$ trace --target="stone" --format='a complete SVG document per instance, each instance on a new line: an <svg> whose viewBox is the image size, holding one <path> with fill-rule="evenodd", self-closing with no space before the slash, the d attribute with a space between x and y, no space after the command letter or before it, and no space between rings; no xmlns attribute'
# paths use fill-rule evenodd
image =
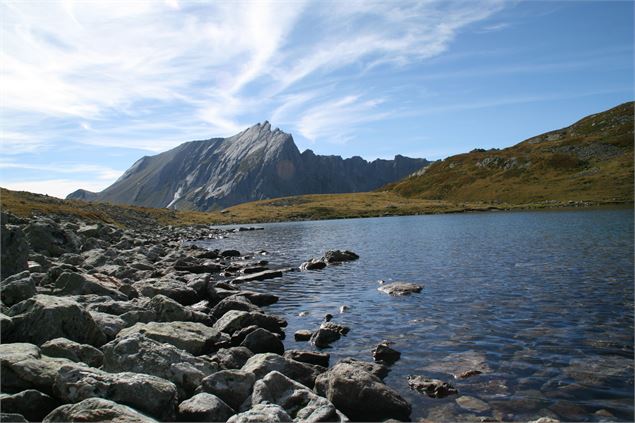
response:
<svg viewBox="0 0 635 423"><path fill-rule="evenodd" d="M230 250L225 250L220 253L220 256L225 257L240 257L240 252L236 250L228 249Z"/></svg>
<svg viewBox="0 0 635 423"><path fill-rule="evenodd" d="M455 401L461 408L478 413L482 413L489 410L490 406L485 402L477 398L469 396L459 396Z"/></svg>
<svg viewBox="0 0 635 423"><path fill-rule="evenodd" d="M311 331L307 330L299 330L294 333L294 339L299 342L302 341L309 341L311 338L313 333Z"/></svg>
<svg viewBox="0 0 635 423"><path fill-rule="evenodd" d="M8 316L2 313L0 313L0 340L4 340L8 339L12 330L12 319Z"/></svg>
<svg viewBox="0 0 635 423"><path fill-rule="evenodd" d="M41 347L41 352L50 357L54 357L65 358L75 362L82 362L92 367L99 367L103 364L104 354L98 349L86 344L81 344L65 338L57 338L45 342Z"/></svg>
<svg viewBox="0 0 635 423"><path fill-rule="evenodd" d="M359 256L355 253L347 250L343 251L339 250L330 250L326 251L322 259L324 261L329 264L338 263L349 261L353 261L359 259Z"/></svg>
<svg viewBox="0 0 635 423"><path fill-rule="evenodd" d="M223 348L219 349L214 356L212 356L211 360L219 364L222 369L240 369L247 361L250 358L254 355L247 347L240 347Z"/></svg>
<svg viewBox="0 0 635 423"><path fill-rule="evenodd" d="M304 262L302 263L299 268L301 271L318 270L325 268L327 265L325 261L313 259L308 260L310 261Z"/></svg>
<svg viewBox="0 0 635 423"><path fill-rule="evenodd" d="M399 360L401 353L397 351L390 347L386 341L384 341L376 346L372 351L372 355L374 360L382 363L391 364Z"/></svg>
<svg viewBox="0 0 635 423"><path fill-rule="evenodd" d="M64 366L58 372L55 382L55 395L65 402L79 402L88 398L96 397L110 400L132 407L161 420L174 420L178 397L175 385L167 380L144 374L126 372L118 373L108 373L100 370L89 368L80 368Z"/></svg>
<svg viewBox="0 0 635 423"><path fill-rule="evenodd" d="M252 391L253 386L256 380L256 376L251 372L239 370L222 370L207 377L202 380L199 391L214 394L235 410L238 410L243 402L248 398Z"/></svg>
<svg viewBox="0 0 635 423"><path fill-rule="evenodd" d="M10 413L0 412L0 422L5 423L3 422L22 423L28 423L28 421L25 417L20 414L14 413Z"/></svg>
<svg viewBox="0 0 635 423"><path fill-rule="evenodd" d="M315 384L315 392L331 401L336 408L353 420L372 421L379 421L391 418L400 420L409 421L411 410L410 404L391 388L383 384L380 379L358 367L345 363L340 362L331 369L317 377Z"/></svg>
<svg viewBox="0 0 635 423"><path fill-rule="evenodd" d="M52 397L37 390L30 389L11 395L0 395L0 409L5 413L15 413L23 416L30 421L41 421L47 414L60 405L60 403Z"/></svg>
<svg viewBox="0 0 635 423"><path fill-rule="evenodd" d="M237 284L246 282L257 281L261 281L274 278L282 277L284 273L280 270L267 270L255 273L247 274L234 278L232 281L233 284Z"/></svg>
<svg viewBox="0 0 635 423"><path fill-rule="evenodd" d="M191 395L200 384L205 377L219 370L219 365L203 358L196 357L171 345L159 342L137 333L126 337L116 339L103 346L104 358L103 370L113 373L122 372L144 373L168 380L175 384L179 392L179 397L183 398Z"/></svg>
<svg viewBox="0 0 635 423"><path fill-rule="evenodd" d="M111 297L113 299L119 301L124 301L128 300L128 296L118 290L122 285L121 281L109 276L96 274L82 274L71 272L64 272L59 276L55 282L55 288L53 293L56 295L81 295L92 294Z"/></svg>
<svg viewBox="0 0 635 423"><path fill-rule="evenodd" d="M193 422L225 422L234 414L234 410L219 398L212 394L204 392L196 395L180 404L178 408L179 417L182 421Z"/></svg>
<svg viewBox="0 0 635 423"><path fill-rule="evenodd" d="M29 245L25 235L19 226L7 225L3 224L0 229L0 277L3 279L28 269Z"/></svg>
<svg viewBox="0 0 635 423"><path fill-rule="evenodd" d="M265 329L261 328L257 328L246 336L240 345L246 347L254 353L267 353L269 352L279 354L284 354L284 346L281 340L276 335Z"/></svg>
<svg viewBox="0 0 635 423"><path fill-rule="evenodd" d="M326 348L330 346L330 344L340 339L341 336L339 332L335 330L326 328L321 328L314 332L309 340L312 344L319 348Z"/></svg>
<svg viewBox="0 0 635 423"><path fill-rule="evenodd" d="M267 374L275 370L296 381L312 389L316 378L324 369L289 359L274 353L263 353L255 355L248 360L242 368L243 371L255 373L257 379L261 379Z"/></svg>
<svg viewBox="0 0 635 423"><path fill-rule="evenodd" d="M107 341L111 340L124 328L128 325L123 319L118 316L109 313L105 313L94 311L88 311L93 319L102 332L106 335Z"/></svg>
<svg viewBox="0 0 635 423"><path fill-rule="evenodd" d="M240 291L234 296L239 297L244 297L248 300L253 304L260 307L270 305L279 301L279 297L275 295L267 293L262 293L250 291Z"/></svg>
<svg viewBox="0 0 635 423"><path fill-rule="evenodd" d="M349 421L346 417L340 414L332 403L324 397L320 397L303 385L290 379L279 372L273 370L263 378L255 382L251 398L252 405L263 403L270 403L280 405L291 418L297 421L325 422Z"/></svg>
<svg viewBox="0 0 635 423"><path fill-rule="evenodd" d="M24 271L26 272L18 273L1 281L0 282L0 298L2 299L2 303L8 306L11 306L32 297L36 294L36 284L28 271Z"/></svg>
<svg viewBox="0 0 635 423"><path fill-rule="evenodd" d="M226 423L256 423L269 422L273 423L282 422L291 422L293 421L289 415L279 405L263 403L264 404L257 404L250 409L242 413L232 416Z"/></svg>
<svg viewBox="0 0 635 423"><path fill-rule="evenodd" d="M102 398L89 398L74 404L68 404L58 407L45 417L43 423L64 422L100 422L123 423L156 423L157 421L141 413L130 407Z"/></svg>
<svg viewBox="0 0 635 423"><path fill-rule="evenodd" d="M217 304L213 308L210 312L211 316L216 319L220 319L226 313L231 310L245 311L250 312L262 312L262 310L257 306L253 304L245 297L233 295L223 299Z"/></svg>
<svg viewBox="0 0 635 423"><path fill-rule="evenodd" d="M39 294L15 305L9 310L9 314L12 319L12 329L8 338L5 342L29 342L40 345L49 340L62 337L84 344L100 347L106 342L106 336L93 319L90 314L86 311L76 302L68 298Z"/></svg>
<svg viewBox="0 0 635 423"><path fill-rule="evenodd" d="M282 327L286 326L287 322L279 318L266 314L255 312L249 312L234 310L230 310L223 315L214 325L213 328L223 333L231 334L239 330L253 325L261 327L275 333L283 333Z"/></svg>
<svg viewBox="0 0 635 423"><path fill-rule="evenodd" d="M351 358L346 358L339 361L338 363L344 363L371 374L376 377L382 380L388 375L389 371L388 367L382 364L363 361Z"/></svg>
<svg viewBox="0 0 635 423"><path fill-rule="evenodd" d="M297 361L305 363L310 364L321 366L327 368L329 367L330 354L317 352L294 350L289 350L284 353L284 357Z"/></svg>
<svg viewBox="0 0 635 423"><path fill-rule="evenodd" d="M430 397L435 398L443 398L449 395L454 395L458 394L458 390L446 382L436 379L431 379L420 376L408 376L408 384L410 388L420 393L424 393Z"/></svg>
<svg viewBox="0 0 635 423"><path fill-rule="evenodd" d="M409 295L413 293L420 293L423 287L419 285L411 283L401 282L393 282L395 283L385 284L378 288L379 291L393 296L400 296Z"/></svg>
<svg viewBox="0 0 635 423"><path fill-rule="evenodd" d="M70 231L62 229L53 221L49 219L42 219L37 221L33 221L24 228L24 232L32 250L36 252L49 256L58 257L67 252L73 252L75 253L80 251L80 243L79 238Z"/></svg>
<svg viewBox="0 0 635 423"><path fill-rule="evenodd" d="M182 271L199 274L206 273L214 273L218 272L222 270L222 266L218 263L211 261L201 261L190 258L188 259L182 259L177 261L174 265L175 270Z"/></svg>
<svg viewBox="0 0 635 423"><path fill-rule="evenodd" d="M147 279L133 283L132 286L140 295L151 298L160 294L164 295L174 300L183 305L190 305L194 304L200 300L198 294L193 288L189 287L183 282L167 278L162 279Z"/></svg>
<svg viewBox="0 0 635 423"><path fill-rule="evenodd" d="M206 354L216 350L218 346L223 344L229 341L229 337L216 330L201 323L193 322L180 322L159 322L137 323L131 327L121 330L117 336L119 338L124 338L136 333L142 334L159 342L171 344L195 356Z"/></svg>
<svg viewBox="0 0 635 423"><path fill-rule="evenodd" d="M478 370L468 370L455 375L453 376L457 379L464 379L481 374L482 374L482 372Z"/></svg>
<svg viewBox="0 0 635 423"><path fill-rule="evenodd" d="M162 322L181 321L191 321L205 323L211 323L211 319L205 314L192 310L187 307L180 304L174 300L164 295L158 294L151 299L147 307L153 310L155 314L154 320Z"/></svg>

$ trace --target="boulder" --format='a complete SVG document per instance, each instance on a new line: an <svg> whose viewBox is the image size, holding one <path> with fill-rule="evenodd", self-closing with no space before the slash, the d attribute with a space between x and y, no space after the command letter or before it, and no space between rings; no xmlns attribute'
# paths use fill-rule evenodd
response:
<svg viewBox="0 0 635 423"><path fill-rule="evenodd" d="M269 422L273 423L280 422L291 422L293 421L289 415L280 406L273 404L266 404L266 403L254 405L251 409L239 414L232 416L226 423L254 423Z"/></svg>
<svg viewBox="0 0 635 423"><path fill-rule="evenodd" d="M191 258L177 260L174 265L174 270L199 274L204 273L213 273L218 272L222 270L222 266L218 263L211 261L203 261L194 259L190 257Z"/></svg>
<svg viewBox="0 0 635 423"><path fill-rule="evenodd" d="M93 319L102 332L106 335L107 341L111 340L124 328L128 326L127 322L118 316L109 313L105 313L94 311L88 311Z"/></svg>
<svg viewBox="0 0 635 423"><path fill-rule="evenodd" d="M124 337L115 339L102 347L104 354L103 370L110 372L124 372L143 373L159 377L173 382L179 390L179 397L189 397L201 383L205 377L219 370L219 365L203 358L196 357L169 344L159 342L137 333Z"/></svg>
<svg viewBox="0 0 635 423"><path fill-rule="evenodd" d="M400 420L408 421L411 413L411 405L395 391L382 383L380 379L356 366L340 362L328 371L318 376L315 383L315 391L332 402L335 407L353 420L372 421L379 421L392 418Z"/></svg>
<svg viewBox="0 0 635 423"><path fill-rule="evenodd" d="M374 360L381 363L391 364L399 360L401 353L394 349L389 346L388 342L384 341L376 346L372 351L372 355Z"/></svg>
<svg viewBox="0 0 635 423"><path fill-rule="evenodd" d="M281 406L290 417L297 421L326 422L348 421L348 419L336 410L332 403L325 398L317 395L305 386L288 378L279 372L273 370L263 378L255 382L251 399L252 405L263 403L273 403Z"/></svg>
<svg viewBox="0 0 635 423"><path fill-rule="evenodd" d="M234 310L230 310L223 315L213 326L218 331L231 334L241 329L254 325L268 330L274 333L283 333L282 327L286 326L286 321L274 316L256 312L250 312Z"/></svg>
<svg viewBox="0 0 635 423"><path fill-rule="evenodd" d="M424 393L430 397L435 398L443 398L449 395L454 395L458 394L458 390L446 382L436 379L431 379L420 376L408 376L408 384L410 388L420 393Z"/></svg>
<svg viewBox="0 0 635 423"><path fill-rule="evenodd" d="M317 352L294 350L289 350L284 353L284 357L297 361L310 364L321 366L327 368L329 367L330 354Z"/></svg>
<svg viewBox="0 0 635 423"><path fill-rule="evenodd" d="M225 250L220 253L220 256L225 257L240 257L240 255L241 255L239 251L231 249L227 250Z"/></svg>
<svg viewBox="0 0 635 423"><path fill-rule="evenodd" d="M395 283L385 284L378 288L379 291L393 296L400 296L409 295L413 293L420 293L423 287L419 285L411 283L401 282L393 282Z"/></svg>
<svg viewBox="0 0 635 423"><path fill-rule="evenodd" d="M41 352L50 357L54 357L65 358L75 362L82 362L92 367L99 367L103 364L104 355L100 350L89 345L75 342L65 338L57 338L45 342L41 347Z"/></svg>
<svg viewBox="0 0 635 423"><path fill-rule="evenodd" d="M8 339L12 330L12 319L8 316L2 313L0 313L0 340L4 340Z"/></svg>
<svg viewBox="0 0 635 423"><path fill-rule="evenodd" d="M119 338L124 338L136 333L142 334L159 342L168 343L193 355L202 355L216 350L225 343L229 342L229 337L216 330L201 323L193 322L151 322L147 323L138 323L129 328L124 329L116 336Z"/></svg>
<svg viewBox="0 0 635 423"><path fill-rule="evenodd" d="M263 312L260 308L252 303L244 296L239 296L233 295L223 299L217 304L213 308L210 312L210 314L213 318L218 319L225 315L228 311L233 310L243 311L250 312Z"/></svg>
<svg viewBox="0 0 635 423"><path fill-rule="evenodd" d="M326 348L330 346L330 344L340 339L341 336L339 332L332 329L325 328L321 328L314 332L309 340L312 344L319 348Z"/></svg>
<svg viewBox="0 0 635 423"><path fill-rule="evenodd" d="M263 271L244 275L234 278L232 281L233 284L237 284L246 282L257 281L261 281L274 278L282 277L284 273L280 270L267 270Z"/></svg>
<svg viewBox="0 0 635 423"><path fill-rule="evenodd" d="M78 237L70 231L60 228L58 224L49 219L42 219L30 223L24 228L24 232L32 250L36 252L49 256L58 257L65 253L70 252L76 253L80 251L80 241Z"/></svg>
<svg viewBox="0 0 635 423"><path fill-rule="evenodd" d="M321 260L313 259L308 260L310 261L304 262L299 267L301 271L315 270L319 270L325 268L327 265L325 261Z"/></svg>
<svg viewBox="0 0 635 423"><path fill-rule="evenodd" d="M20 414L14 413L10 413L0 412L0 422L5 423L3 422L22 423L28 423L28 421L25 417Z"/></svg>
<svg viewBox="0 0 635 423"><path fill-rule="evenodd" d="M5 342L29 342L39 345L49 340L62 337L84 344L100 346L106 342L106 336L95 322L89 313L82 308L78 303L68 298L45 295L40 294L15 305L9 310L9 314L12 319L12 329L8 338Z"/></svg>
<svg viewBox="0 0 635 423"><path fill-rule="evenodd" d="M242 368L243 371L255 373L257 379L261 379L267 374L275 370L296 381L310 388L314 386L316 377L324 370L318 366L314 366L303 363L272 353L264 353L255 355L248 360Z"/></svg>
<svg viewBox="0 0 635 423"><path fill-rule="evenodd" d="M284 354L284 346L280 338L264 328L257 328L246 336L240 345L249 349L254 353L267 353L269 352L279 354Z"/></svg>
<svg viewBox="0 0 635 423"><path fill-rule="evenodd" d="M8 306L11 306L32 297L36 294L36 284L28 271L26 271L16 274L1 281L0 282L0 296L2 303Z"/></svg>
<svg viewBox="0 0 635 423"><path fill-rule="evenodd" d="M3 279L28 269L29 245L25 235L19 226L7 225L3 224L0 229L0 278Z"/></svg>
<svg viewBox="0 0 635 423"><path fill-rule="evenodd" d="M156 295L162 294L174 300L183 305L191 305L201 300L198 295L198 294L193 288L189 287L183 282L168 278L161 279L147 279L133 283L132 286L140 295L152 298Z"/></svg>
<svg viewBox="0 0 635 423"><path fill-rule="evenodd" d="M307 330L299 330L294 333L294 339L299 342L302 341L309 341L311 338L313 334L311 331Z"/></svg>
<svg viewBox="0 0 635 423"><path fill-rule="evenodd" d="M191 321L205 323L211 323L211 322L208 316L202 313L194 311L170 298L160 294L153 297L148 304L147 307L153 310L155 314L154 320L162 322L181 321Z"/></svg>
<svg viewBox="0 0 635 423"><path fill-rule="evenodd" d="M382 380L388 375L389 371L388 367L382 364L369 362L358 360L351 358L346 358L339 361L338 363L344 363L359 369L366 372L370 373L378 378Z"/></svg>
<svg viewBox="0 0 635 423"><path fill-rule="evenodd" d="M250 358L254 355L247 347L240 347L223 348L219 349L214 356L212 356L211 360L219 364L222 369L240 369L247 361Z"/></svg>
<svg viewBox="0 0 635 423"><path fill-rule="evenodd" d="M326 252L321 260L329 264L339 263L349 261L353 261L359 259L359 256L355 253L347 250L343 251L339 250L330 250Z"/></svg>
<svg viewBox="0 0 635 423"><path fill-rule="evenodd" d="M270 305L276 303L279 299L279 297L275 295L267 293L262 293L250 291L240 291L234 296L239 297L244 297L248 300L253 304L260 307Z"/></svg>
<svg viewBox="0 0 635 423"><path fill-rule="evenodd" d="M199 391L214 394L235 410L238 410L243 402L248 398L251 393L256 377L253 373L240 370L225 370L214 373L202 380Z"/></svg>
<svg viewBox="0 0 635 423"><path fill-rule="evenodd" d="M52 397L37 390L30 389L11 395L0 394L0 409L5 413L16 413L21 415L30 421L41 421L47 414L60 405L60 403Z"/></svg>
<svg viewBox="0 0 635 423"><path fill-rule="evenodd" d="M157 421L127 406L102 398L89 398L75 404L68 404L58 407L45 417L43 423L56 422L100 422L123 423L156 423Z"/></svg>
<svg viewBox="0 0 635 423"><path fill-rule="evenodd" d="M178 408L179 417L181 421L194 422L225 422L234 414L234 410L219 398L213 394L205 393L200 393L181 403Z"/></svg>
<svg viewBox="0 0 635 423"><path fill-rule="evenodd" d="M24 343L12 343L10 344L0 344L0 384L4 392L17 392L30 389L35 389L49 395L53 395L53 387L58 370L65 366L79 367L84 366L65 359L42 356L38 347L32 344Z"/></svg>
<svg viewBox="0 0 635 423"><path fill-rule="evenodd" d="M66 402L78 402L92 397L102 398L128 405L161 420L174 420L178 397L175 385L167 380L144 374L124 372L120 373L108 373L100 370L89 368L80 368L64 366L58 372L55 382L55 392L60 399Z"/></svg>
<svg viewBox="0 0 635 423"><path fill-rule="evenodd" d="M54 295L80 295L93 294L103 296L107 296L118 301L124 301L128 300L128 296L118 290L122 284L118 279L109 276L96 274L83 274L71 272L64 272L59 276L55 282Z"/></svg>

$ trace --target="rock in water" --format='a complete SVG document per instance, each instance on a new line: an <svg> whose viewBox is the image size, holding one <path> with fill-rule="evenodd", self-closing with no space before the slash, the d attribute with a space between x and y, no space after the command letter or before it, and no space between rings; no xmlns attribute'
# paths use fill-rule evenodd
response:
<svg viewBox="0 0 635 423"><path fill-rule="evenodd" d="M389 364L391 364L400 359L401 352L397 351L390 347L386 341L384 341L376 346L372 351L373 359L378 362Z"/></svg>
<svg viewBox="0 0 635 423"><path fill-rule="evenodd" d="M289 350L284 353L284 356L293 360L305 363L317 365L327 368L329 367L330 354L317 352L305 351L293 350Z"/></svg>
<svg viewBox="0 0 635 423"><path fill-rule="evenodd" d="M435 398L442 398L450 395L454 395L458 394L458 390L451 385L438 379L431 379L420 376L408 376L408 384L410 388L419 392L424 393L430 397Z"/></svg>
<svg viewBox="0 0 635 423"><path fill-rule="evenodd" d="M346 250L347 251L335 250L329 250L323 255L322 261L324 261L328 264L341 263L341 262L352 261L359 259L359 257L356 253Z"/></svg>
<svg viewBox="0 0 635 423"><path fill-rule="evenodd" d="M157 421L127 406L102 398L89 398L75 404L68 404L58 407L45 417L43 423L64 422L103 422L107 421L113 423L156 423Z"/></svg>
<svg viewBox="0 0 635 423"><path fill-rule="evenodd" d="M315 383L315 391L320 395L325 397L332 402L334 406L352 420L371 421L379 421L392 418L406 421L410 419L411 405L395 391L382 383L380 379L356 366L340 362L328 371L318 376Z"/></svg>
<svg viewBox="0 0 635 423"><path fill-rule="evenodd" d="M400 296L409 295L413 293L420 293L423 287L419 285L411 283L401 282L393 282L395 283L385 284L377 289L380 291L394 296Z"/></svg>
<svg viewBox="0 0 635 423"><path fill-rule="evenodd" d="M266 329L258 328L247 335L240 345L246 347L254 353L267 353L269 352L279 354L284 354L284 346L281 340L275 335Z"/></svg>
<svg viewBox="0 0 635 423"><path fill-rule="evenodd" d="M242 368L243 371L254 373L258 379L263 377L270 372L275 370L296 381L310 388L314 387L315 379L324 369L306 364L271 353L265 353L263 354L257 354L250 358Z"/></svg>

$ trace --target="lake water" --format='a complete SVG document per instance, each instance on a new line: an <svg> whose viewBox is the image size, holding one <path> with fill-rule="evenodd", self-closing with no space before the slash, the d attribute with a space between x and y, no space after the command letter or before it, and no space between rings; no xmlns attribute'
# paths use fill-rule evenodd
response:
<svg viewBox="0 0 635 423"><path fill-rule="evenodd" d="M412 419L476 420L487 417L503 420L524 420L547 416L572 421L633 421L633 312L633 209L606 210L510 212L439 215L267 224L264 231L239 232L225 239L202 242L208 248L236 248L242 252L266 250L271 264L296 266L331 249L348 249L361 255L359 260L318 271L286 273L282 278L242 285L247 289L261 290L280 295L280 301L266 310L288 319L286 349L310 349L310 344L294 342L293 333L300 329L316 329L325 313L334 314L334 321L351 327L350 333L330 347L332 365L340 358L351 356L372 362L371 349L382 340L390 340L402 354L385 381L413 404ZM408 389L407 375L422 375L447 381L459 389L459 395L435 400ZM424 285L423 292L406 297L392 297L378 291L378 280L407 281ZM482 374L459 381L452 375L468 369L481 370ZM470 400L461 407L456 400L461 396L471 396L486 403ZM342 304L351 307L345 314L338 311ZM301 311L310 313L305 317L297 316Z"/></svg>

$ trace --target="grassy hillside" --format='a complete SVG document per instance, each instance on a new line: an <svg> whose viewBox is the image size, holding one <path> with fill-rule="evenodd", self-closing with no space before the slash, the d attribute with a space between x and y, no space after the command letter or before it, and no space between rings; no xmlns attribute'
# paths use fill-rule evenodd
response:
<svg viewBox="0 0 635 423"><path fill-rule="evenodd" d="M456 155L433 164L418 175L409 177L384 188L409 198L420 198L460 202L469 201L504 202L513 204L579 201L602 202L606 201L633 202L633 102L629 102L604 112L589 116L566 128L546 133L501 150L475 150L469 153Z"/></svg>

